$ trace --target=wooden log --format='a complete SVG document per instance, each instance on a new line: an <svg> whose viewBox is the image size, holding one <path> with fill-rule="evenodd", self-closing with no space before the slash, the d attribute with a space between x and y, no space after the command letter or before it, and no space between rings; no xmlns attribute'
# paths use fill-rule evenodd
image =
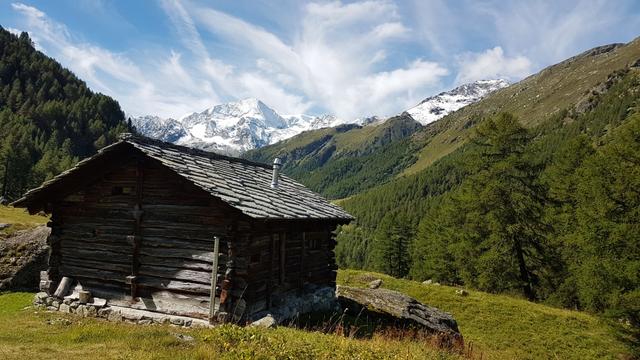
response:
<svg viewBox="0 0 640 360"><path fill-rule="evenodd" d="M173 279L187 282L191 282L201 284L210 284L211 278L211 273L209 272L192 270L179 268L175 268L160 266L153 266L144 264L139 267L139 275L151 276L171 280Z"/></svg>
<svg viewBox="0 0 640 360"><path fill-rule="evenodd" d="M192 293L199 294L203 296L209 296L210 292L210 284L201 284L190 282L160 278L148 276L140 276L138 279L138 285L161 290L174 291L185 293Z"/></svg>
<svg viewBox="0 0 640 360"><path fill-rule="evenodd" d="M70 290L73 281L70 277L64 276L61 280L59 285L56 290L54 294L54 296L61 299L62 298L67 295Z"/></svg>

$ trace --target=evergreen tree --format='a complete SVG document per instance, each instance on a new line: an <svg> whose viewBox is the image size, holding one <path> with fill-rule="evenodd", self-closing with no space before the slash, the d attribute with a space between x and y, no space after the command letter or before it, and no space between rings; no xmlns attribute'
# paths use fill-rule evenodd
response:
<svg viewBox="0 0 640 360"><path fill-rule="evenodd" d="M382 220L376 230L372 246L371 259L371 266L377 270L396 277L403 277L407 275L409 271L411 263L410 250L412 235L411 229L407 224L406 220L395 214L388 214Z"/></svg>
<svg viewBox="0 0 640 360"><path fill-rule="evenodd" d="M640 114L635 114L629 118L627 123L620 128L612 141L604 146L579 169L578 174L580 181L577 188L577 214L578 226L568 246L576 249L580 256L573 258L571 265L577 287L578 297L582 307L596 311L610 310L624 313L636 326L640 325Z"/></svg>

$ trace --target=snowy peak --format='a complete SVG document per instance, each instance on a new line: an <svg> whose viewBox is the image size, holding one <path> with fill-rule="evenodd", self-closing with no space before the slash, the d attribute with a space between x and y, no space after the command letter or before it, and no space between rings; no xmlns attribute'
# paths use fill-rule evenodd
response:
<svg viewBox="0 0 640 360"><path fill-rule="evenodd" d="M180 122L171 118L163 119L157 116L152 116L148 115L146 116L137 117L132 119L132 123L140 133L168 142L176 142L188 134Z"/></svg>
<svg viewBox="0 0 640 360"><path fill-rule="evenodd" d="M216 105L201 112L195 112L187 115L178 120L169 118L165 119L155 116L145 116L132 119L133 124L142 135L178 144L236 155L245 151L268 145L292 137L305 131L336 126L349 123L364 126L374 126L385 121L385 118L374 116L345 121L332 115L313 116L304 114L282 115L254 97L242 100ZM407 111L414 119L424 125L437 120L451 112L479 100L488 94L509 85L505 80L483 80L460 86L454 89L428 98Z"/></svg>
<svg viewBox="0 0 640 360"><path fill-rule="evenodd" d="M406 111L415 119L423 125L428 124L441 118L452 112L457 110L465 106L478 101L492 92L503 88L509 86L508 81L501 79L494 80L481 80L459 86L451 90L427 98L414 107Z"/></svg>
<svg viewBox="0 0 640 360"><path fill-rule="evenodd" d="M179 121L172 119L163 119L156 116L145 116L132 119L133 123L141 134L179 144L203 149L235 154L274 143L296 135L304 131L339 125L343 121L331 115L313 116L303 114L297 115L281 115L258 99L248 98L239 101L216 105L199 113L195 112L182 117Z"/></svg>

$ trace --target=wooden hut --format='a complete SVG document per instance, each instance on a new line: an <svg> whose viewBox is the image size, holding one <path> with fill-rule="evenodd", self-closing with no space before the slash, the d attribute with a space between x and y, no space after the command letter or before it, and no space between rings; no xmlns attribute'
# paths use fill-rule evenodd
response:
<svg viewBox="0 0 640 360"><path fill-rule="evenodd" d="M26 207L31 213L43 211L51 214L50 257L47 271L54 288L63 277L72 278L95 296L107 299L111 304L178 315L222 321L242 319L269 308L274 299L304 289L307 283L335 287L336 274L334 231L337 225L347 223L353 218L343 210L290 178L278 174L279 162L272 166L189 148L124 133L121 139L33 190L13 204L18 207Z"/></svg>

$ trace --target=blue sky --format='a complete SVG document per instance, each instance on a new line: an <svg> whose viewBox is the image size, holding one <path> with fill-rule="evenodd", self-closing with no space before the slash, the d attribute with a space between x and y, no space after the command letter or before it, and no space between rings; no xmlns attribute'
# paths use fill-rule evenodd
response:
<svg viewBox="0 0 640 360"><path fill-rule="evenodd" d="M640 35L640 0L601 1L532 1L424 0L408 1L372 0L355 2L249 1L190 1L186 0L134 1L8 1L0 0L0 25L13 32L28 31L37 47L69 68L96 90L114 97L129 115L149 114L176 117L220 103L248 97L259 98L281 113L331 113L347 119L372 115L393 115L410 107L426 97L464 82L497 77L517 81L547 66L595 46L615 42L627 42Z"/></svg>

